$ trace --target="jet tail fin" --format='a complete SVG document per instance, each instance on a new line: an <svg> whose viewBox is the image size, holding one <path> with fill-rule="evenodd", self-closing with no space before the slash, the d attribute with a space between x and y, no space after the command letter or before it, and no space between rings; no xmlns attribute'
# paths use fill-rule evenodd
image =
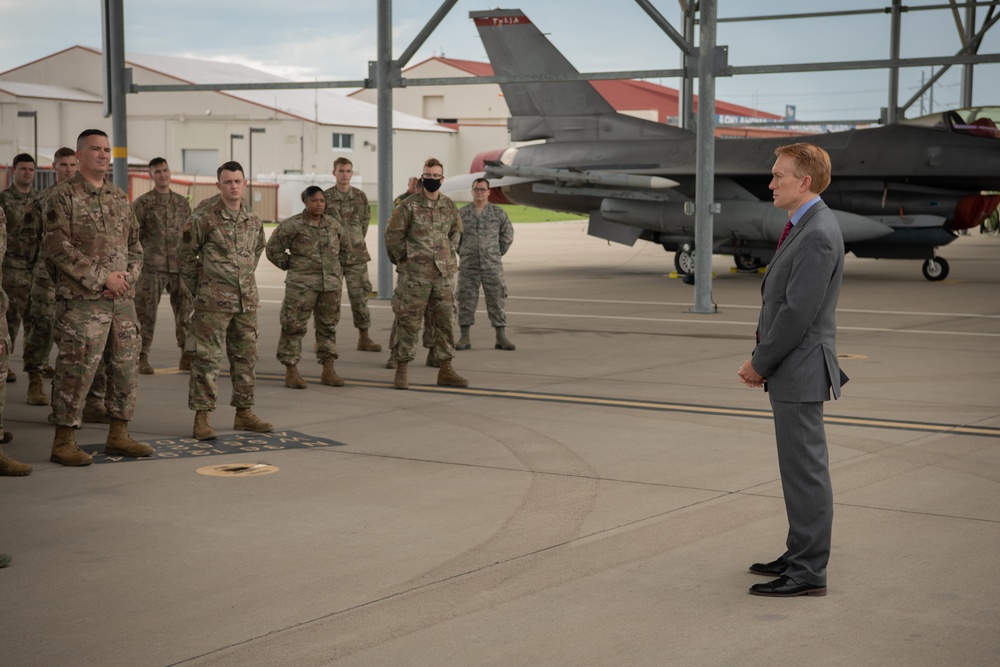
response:
<svg viewBox="0 0 1000 667"><path fill-rule="evenodd" d="M544 81L528 83L500 83L511 117L508 124L514 142L544 139L556 141L618 140L690 135L686 130L618 113L589 81ZM518 9L506 10L470 11L482 39L495 74L499 76L517 76L524 75L555 76L579 73L534 24Z"/></svg>

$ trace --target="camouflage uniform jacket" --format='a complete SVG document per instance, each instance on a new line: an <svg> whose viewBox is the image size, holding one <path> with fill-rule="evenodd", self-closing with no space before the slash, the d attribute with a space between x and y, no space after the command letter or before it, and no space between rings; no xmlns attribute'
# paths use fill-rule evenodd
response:
<svg viewBox="0 0 1000 667"><path fill-rule="evenodd" d="M314 224L308 220L305 214L301 213L290 217L281 222L271 235L266 246L267 257L277 267L286 271L286 285L314 291L338 291L342 289L342 262L350 258L350 251L340 224L331 216L323 215L319 223Z"/></svg>
<svg viewBox="0 0 1000 667"><path fill-rule="evenodd" d="M254 273L265 244L263 225L255 213L243 202L238 212L230 211L220 199L217 203L195 210L184 227L178 253L178 261L181 277L194 299L195 310L223 312L250 312L258 309L259 299Z"/></svg>
<svg viewBox="0 0 1000 667"><path fill-rule="evenodd" d="M385 233L385 244L389 259L401 272L429 278L440 276L453 277L457 271L457 249L462 233L462 221L454 202L443 194L435 201L430 200L421 192L406 199L394 209Z"/></svg>
<svg viewBox="0 0 1000 667"><path fill-rule="evenodd" d="M24 210L24 216L18 234L18 241L28 272L32 271L39 258L43 231L42 214L47 205L47 201L53 191L54 185L37 194L27 205Z"/></svg>
<svg viewBox="0 0 1000 667"><path fill-rule="evenodd" d="M0 344L9 345L9 335L5 316L8 308L8 298L6 294L0 286L0 323ZM0 256L4 256L6 253L7 242L6 237L6 217L3 208L0 206ZM2 269L0 269L0 285L2 286Z"/></svg>
<svg viewBox="0 0 1000 667"><path fill-rule="evenodd" d="M39 194L33 190L26 194L22 194L12 185L0 193L0 207L4 210L7 222L8 247L3 256L2 266L6 267L26 269L26 254L20 243L21 234L20 230L24 219L25 210L31 201Z"/></svg>
<svg viewBox="0 0 1000 667"><path fill-rule="evenodd" d="M195 208L195 210L212 206L218 204L221 200L221 195L217 193L200 201Z"/></svg>
<svg viewBox="0 0 1000 667"><path fill-rule="evenodd" d="M95 188L79 173L66 181L53 187L44 201L41 257L52 269L57 300L96 300L104 298L103 291L110 272L126 271L129 289L125 298L131 298L142 267L143 256L137 222L124 192L108 181L99 188Z"/></svg>
<svg viewBox="0 0 1000 667"><path fill-rule="evenodd" d="M463 264L467 262L477 263L480 269L497 270L502 269L501 258L513 243L513 227L506 212L499 206L488 202L482 211L477 211L472 203L460 209L463 226L463 230L459 248L459 255Z"/></svg>
<svg viewBox="0 0 1000 667"><path fill-rule="evenodd" d="M191 208L186 198L174 192L160 194L154 189L136 198L132 206L140 226L140 238L144 253L144 269L170 273L178 273L177 251L183 227L191 213Z"/></svg>
<svg viewBox="0 0 1000 667"><path fill-rule="evenodd" d="M326 214L337 220L340 224L345 234L350 254L350 260L342 263L346 265L362 264L369 262L371 258L367 248L365 239L369 226L371 211L367 196L359 188L351 187L347 193L340 193L335 186L324 191L326 202Z"/></svg>

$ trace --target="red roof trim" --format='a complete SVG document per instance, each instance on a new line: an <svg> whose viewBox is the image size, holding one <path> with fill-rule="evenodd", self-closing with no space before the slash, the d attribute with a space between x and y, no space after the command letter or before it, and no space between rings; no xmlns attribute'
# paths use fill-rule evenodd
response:
<svg viewBox="0 0 1000 667"><path fill-rule="evenodd" d="M640 80L598 80L590 82L598 91L617 111L656 110L659 122L666 122L668 116L676 116L678 112L679 91L674 88ZM405 69L406 73L430 62L435 61L475 76L490 77L494 76L494 70L489 63L434 56ZM716 112L721 115L726 115L759 118L771 120L782 120L782 116L716 99ZM697 94L694 98L697 110Z"/></svg>

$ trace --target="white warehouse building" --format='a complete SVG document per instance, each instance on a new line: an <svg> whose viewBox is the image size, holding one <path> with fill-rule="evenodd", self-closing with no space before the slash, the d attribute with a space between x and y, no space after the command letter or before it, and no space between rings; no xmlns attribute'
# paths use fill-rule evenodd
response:
<svg viewBox="0 0 1000 667"><path fill-rule="evenodd" d="M126 99L129 166L143 166L156 155L166 157L174 172L214 177L216 168L228 159L238 160L257 181L293 179L296 187L315 174L317 183L328 186L333 160L344 155L354 162L355 186L362 188L374 202L377 196L377 110L374 104L326 89L214 91L129 94ZM111 119L103 117L102 52L88 47L75 46L0 74L0 164L9 164L15 153L34 153L35 123L39 167L49 165L59 146L74 146L77 135L85 128L99 128L111 134ZM128 53L125 59L136 85L285 82L289 80L241 65L170 56ZM407 178L419 172L424 159L431 156L458 168L456 131L434 121L395 111L393 115L393 192L405 189ZM250 166L250 127L264 129L253 134L253 162ZM34 117L17 114L26 111L37 112ZM282 216L298 211L281 211Z"/></svg>

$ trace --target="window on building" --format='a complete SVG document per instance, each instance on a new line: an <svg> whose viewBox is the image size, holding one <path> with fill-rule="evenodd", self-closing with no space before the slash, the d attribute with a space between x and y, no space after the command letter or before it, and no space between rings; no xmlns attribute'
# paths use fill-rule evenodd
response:
<svg viewBox="0 0 1000 667"><path fill-rule="evenodd" d="M332 133L332 149L349 150L353 150L353 134L339 133Z"/></svg>
<svg viewBox="0 0 1000 667"><path fill-rule="evenodd" d="M190 149L182 148L182 172L186 174L205 175L215 176L217 168L220 164L219 151L216 149Z"/></svg>

